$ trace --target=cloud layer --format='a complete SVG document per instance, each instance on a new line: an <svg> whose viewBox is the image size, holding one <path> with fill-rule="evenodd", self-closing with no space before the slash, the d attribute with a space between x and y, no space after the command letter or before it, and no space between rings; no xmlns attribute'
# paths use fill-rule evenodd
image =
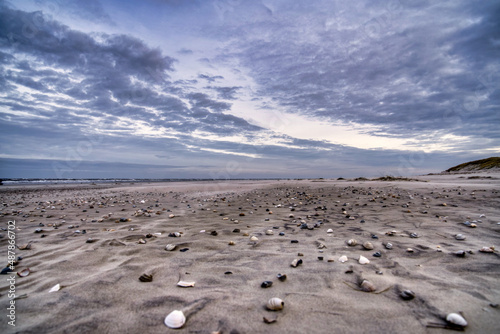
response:
<svg viewBox="0 0 500 334"><path fill-rule="evenodd" d="M63 7L56 1L45 0L13 5L0 0L0 112L2 177L29 177L34 174L34 158L46 167L47 159L63 163L64 168L46 170L43 177L84 177L85 172L106 177L119 164L130 166L122 177L179 177L222 178L253 177L327 177L372 174L408 174L441 170L465 160L494 155L500 153L500 63L498 55L500 50L500 4L493 2L452 1L435 4L424 1L359 2L354 5L339 1L288 2L284 1L197 1L161 2L152 0L139 3L74 1ZM141 175L140 163L150 174ZM24 164L32 169L15 168Z"/></svg>

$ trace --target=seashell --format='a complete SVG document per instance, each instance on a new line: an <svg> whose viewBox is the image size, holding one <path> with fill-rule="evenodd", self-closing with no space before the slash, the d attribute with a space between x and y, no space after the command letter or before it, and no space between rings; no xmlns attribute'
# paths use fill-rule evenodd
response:
<svg viewBox="0 0 500 334"><path fill-rule="evenodd" d="M327 248L325 244L319 241L316 241L316 245L318 249L322 249Z"/></svg>
<svg viewBox="0 0 500 334"><path fill-rule="evenodd" d="M287 277L286 274L278 274L277 276L278 280L282 281L281 282L285 281Z"/></svg>
<svg viewBox="0 0 500 334"><path fill-rule="evenodd" d="M397 234L398 232L395 230L391 230L393 231L389 231L385 233L387 236L393 236Z"/></svg>
<svg viewBox="0 0 500 334"><path fill-rule="evenodd" d="M392 249L393 247L392 243L388 242L385 244L386 249Z"/></svg>
<svg viewBox="0 0 500 334"><path fill-rule="evenodd" d="M235 242L233 241L229 241L228 245L235 245Z"/></svg>
<svg viewBox="0 0 500 334"><path fill-rule="evenodd" d="M348 261L348 260L347 256L344 255L339 258L339 262L343 263Z"/></svg>
<svg viewBox="0 0 500 334"><path fill-rule="evenodd" d="M415 250L411 248L407 248L406 251L409 253L413 253L414 251Z"/></svg>
<svg viewBox="0 0 500 334"><path fill-rule="evenodd" d="M165 325L170 328L174 329L181 328L185 323L186 319L182 311L178 310L174 310L169 314L166 317L164 321Z"/></svg>
<svg viewBox="0 0 500 334"><path fill-rule="evenodd" d="M138 244L144 244L147 242L145 240L141 238L140 240L139 238Z"/></svg>
<svg viewBox="0 0 500 334"><path fill-rule="evenodd" d="M29 243L22 245L18 247L21 250L27 250L31 249L31 242L32 244L31 240Z"/></svg>
<svg viewBox="0 0 500 334"><path fill-rule="evenodd" d="M373 283L365 279L361 282L360 286L361 290L365 292L373 292L377 289L376 288Z"/></svg>
<svg viewBox="0 0 500 334"><path fill-rule="evenodd" d="M264 281L261 285L262 288L268 288L272 286L273 282L271 281Z"/></svg>
<svg viewBox="0 0 500 334"><path fill-rule="evenodd" d="M255 242L259 240L256 236L252 236L250 239L250 241L254 241Z"/></svg>
<svg viewBox="0 0 500 334"><path fill-rule="evenodd" d="M169 217L169 218L173 218L176 216L174 214L170 214Z"/></svg>
<svg viewBox="0 0 500 334"><path fill-rule="evenodd" d="M277 319L270 319L266 317L263 317L263 321L267 324L271 324L277 322Z"/></svg>
<svg viewBox="0 0 500 334"><path fill-rule="evenodd" d="M291 266L295 268L296 267L302 264L303 263L302 259L294 259L291 264Z"/></svg>
<svg viewBox="0 0 500 334"><path fill-rule="evenodd" d="M272 235L275 233L271 230L266 230L265 234L268 235Z"/></svg>
<svg viewBox="0 0 500 334"><path fill-rule="evenodd" d="M333 233L334 232L333 229L331 229L331 228L327 230L327 233Z"/></svg>
<svg viewBox="0 0 500 334"><path fill-rule="evenodd" d="M365 257L361 255L360 256L358 262L363 265L366 264L370 263L370 261Z"/></svg>
<svg viewBox="0 0 500 334"><path fill-rule="evenodd" d="M454 254L459 257L465 257L466 253L464 250L460 250L454 253Z"/></svg>
<svg viewBox="0 0 500 334"><path fill-rule="evenodd" d="M139 279L142 282L152 282L153 280L153 276L148 274L144 274L140 276Z"/></svg>
<svg viewBox="0 0 500 334"><path fill-rule="evenodd" d="M459 314L455 313L451 313L446 316L446 321L455 325L461 326L462 327L466 327L468 324L466 320Z"/></svg>
<svg viewBox="0 0 500 334"><path fill-rule="evenodd" d="M489 246L491 247L483 247L478 251L485 253L493 253L495 251L495 247L493 246Z"/></svg>
<svg viewBox="0 0 500 334"><path fill-rule="evenodd" d="M455 237L456 240L464 240L467 238L462 234L456 234Z"/></svg>
<svg viewBox="0 0 500 334"><path fill-rule="evenodd" d="M195 286L195 282L193 281L179 281L177 284L177 286L184 287L193 287Z"/></svg>
<svg viewBox="0 0 500 334"><path fill-rule="evenodd" d="M284 301L279 298L275 297L268 300L266 307L270 310L276 311L278 310L282 310L284 306Z"/></svg>
<svg viewBox="0 0 500 334"><path fill-rule="evenodd" d="M52 287L49 291L49 293L59 291L61 288L60 284L56 284L56 285Z"/></svg>
<svg viewBox="0 0 500 334"><path fill-rule="evenodd" d="M415 298L415 293L413 291L409 290L405 290L400 293L400 297L405 300L411 300Z"/></svg>
<svg viewBox="0 0 500 334"><path fill-rule="evenodd" d="M19 272L17 272L17 275L20 277L25 277L29 275L30 274L30 270L31 269L27 268Z"/></svg>
<svg viewBox="0 0 500 334"><path fill-rule="evenodd" d="M357 245L357 240L353 239L351 239L347 241L347 245L349 246L353 246Z"/></svg>
<svg viewBox="0 0 500 334"><path fill-rule="evenodd" d="M367 241L368 242L363 243L362 247L363 246L366 250L373 250L374 248L373 244L372 243Z"/></svg>
<svg viewBox="0 0 500 334"><path fill-rule="evenodd" d="M175 250L177 246L173 244L167 244L165 248L167 251L171 251Z"/></svg>

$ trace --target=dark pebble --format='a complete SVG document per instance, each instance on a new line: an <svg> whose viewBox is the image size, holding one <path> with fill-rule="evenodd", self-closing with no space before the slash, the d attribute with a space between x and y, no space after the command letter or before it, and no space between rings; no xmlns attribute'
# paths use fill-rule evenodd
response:
<svg viewBox="0 0 500 334"><path fill-rule="evenodd" d="M284 236L286 234L284 232L280 232L279 234L280 236Z"/></svg>
<svg viewBox="0 0 500 334"><path fill-rule="evenodd" d="M150 233L149 233L144 237L148 238L152 238L153 235Z"/></svg>
<svg viewBox="0 0 500 334"><path fill-rule="evenodd" d="M215 236L219 235L218 234L217 231L212 231L210 234L210 235Z"/></svg>
<svg viewBox="0 0 500 334"><path fill-rule="evenodd" d="M299 241L297 240L291 240L291 243L299 243Z"/></svg>
<svg viewBox="0 0 500 334"><path fill-rule="evenodd" d="M185 252L189 250L189 248L184 248L179 250L181 251L179 252Z"/></svg>
<svg viewBox="0 0 500 334"><path fill-rule="evenodd" d="M324 259L324 257L322 256L318 256L318 260L321 261L325 260Z"/></svg>
<svg viewBox="0 0 500 334"><path fill-rule="evenodd" d="M34 233L39 233L43 232L43 229L35 229Z"/></svg>
<svg viewBox="0 0 500 334"><path fill-rule="evenodd" d="M223 274L228 275L234 274L230 271L227 271Z"/></svg>
<svg viewBox="0 0 500 334"><path fill-rule="evenodd" d="M372 234L371 237L373 239L378 239L378 236L374 234Z"/></svg>
<svg viewBox="0 0 500 334"><path fill-rule="evenodd" d="M415 293L413 291L409 290L405 290L400 293L400 297L405 300L411 300L415 298Z"/></svg>
<svg viewBox="0 0 500 334"><path fill-rule="evenodd" d="M39 223L40 228L41 227L46 226L42 223Z"/></svg>
<svg viewBox="0 0 500 334"><path fill-rule="evenodd" d="M375 257L381 257L381 253L377 251L378 252L376 252L372 255Z"/></svg>
<svg viewBox="0 0 500 334"><path fill-rule="evenodd" d="M119 221L122 222L127 222L127 218L120 218Z"/></svg>
<svg viewBox="0 0 500 334"><path fill-rule="evenodd" d="M282 282L286 280L287 276L284 274L278 274L277 276L278 280L280 280Z"/></svg>
<svg viewBox="0 0 500 334"><path fill-rule="evenodd" d="M234 228L233 233L240 233L240 229L235 229Z"/></svg>
<svg viewBox="0 0 500 334"><path fill-rule="evenodd" d="M264 281L261 285L262 288L268 288L272 286L273 282L271 281Z"/></svg>
<svg viewBox="0 0 500 334"><path fill-rule="evenodd" d="M9 267L7 267L3 269L0 273L0 274L4 275L8 273L13 272Z"/></svg>

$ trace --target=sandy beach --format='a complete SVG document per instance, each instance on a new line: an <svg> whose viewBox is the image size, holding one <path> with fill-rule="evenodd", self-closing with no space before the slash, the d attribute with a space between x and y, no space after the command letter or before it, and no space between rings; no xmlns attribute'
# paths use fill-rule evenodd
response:
<svg viewBox="0 0 500 334"><path fill-rule="evenodd" d="M460 313L468 322L465 333L500 333L500 257L500 173L479 174L419 176L417 181L291 180L189 182L121 184L31 186L1 186L0 246L3 262L7 265L10 226L15 225L16 257L21 257L13 272L0 276L1 333L401 333L451 333L454 329L438 328L448 325L444 319L448 313ZM26 274L26 267L30 272L25 278L15 274L15 328L8 323L11 283L8 278L17 272ZM174 310L182 310L187 318L181 329L170 329L164 323L165 317ZM275 296L284 302L283 310L271 311L266 308L267 301ZM178 281L194 282L194 287L179 287ZM360 255L369 260L367 264L359 264ZM261 287L263 281L272 281L267 288ZM277 274L286 275L286 279L279 280ZM60 290L49 293L59 283Z"/></svg>

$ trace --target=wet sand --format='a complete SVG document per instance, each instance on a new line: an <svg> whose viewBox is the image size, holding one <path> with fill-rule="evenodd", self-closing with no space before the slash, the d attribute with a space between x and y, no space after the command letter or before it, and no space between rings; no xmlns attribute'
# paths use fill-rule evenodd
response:
<svg viewBox="0 0 500 334"><path fill-rule="evenodd" d="M17 272L29 267L30 273L25 277L16 276L15 295L23 297L15 301L16 328L8 325L9 274L0 276L0 333L213 333L451 333L448 329L429 327L447 324L443 319L449 313L461 312L468 322L465 332L474 333L500 333L500 260L498 252L486 253L478 251L484 247L500 247L500 174L476 174L482 177L470 179L468 174L422 176L417 178L427 182L322 180L191 182L139 184L24 186L0 186L1 209L0 226L7 230L9 221L15 221L17 247L30 243L30 248L14 252L23 259L14 267ZM164 319L172 310L183 310L187 318L183 328L175 330L165 326ZM266 304L271 297L281 298L285 304L281 311L267 311ZM3 261L7 265L8 231L2 230L0 246ZM359 284L364 279L374 284L374 292L362 292ZM404 290L414 291L415 299L405 301L399 294ZM179 280L196 282L194 287L184 288L176 286ZM153 282L140 282L139 277L144 274L153 275ZM371 262L363 265L357 262L361 254ZM263 281L273 281L271 288L261 288ZM368 251L361 245L370 241L374 248ZM303 263L295 268L290 265L296 258ZM357 239L356 246L347 246L348 239ZM173 251L164 250L168 243L177 246ZM287 275L286 281L277 280L278 273ZM338 260L343 254L349 259L344 264ZM463 234L466 240L456 240L455 234ZM57 283L62 289L48 293ZM454 254L465 250L464 258ZM385 247L388 241L393 245L391 250ZM264 317L277 322L264 323ZM477 227L464 225L467 220ZM180 237L168 236L179 231Z"/></svg>

